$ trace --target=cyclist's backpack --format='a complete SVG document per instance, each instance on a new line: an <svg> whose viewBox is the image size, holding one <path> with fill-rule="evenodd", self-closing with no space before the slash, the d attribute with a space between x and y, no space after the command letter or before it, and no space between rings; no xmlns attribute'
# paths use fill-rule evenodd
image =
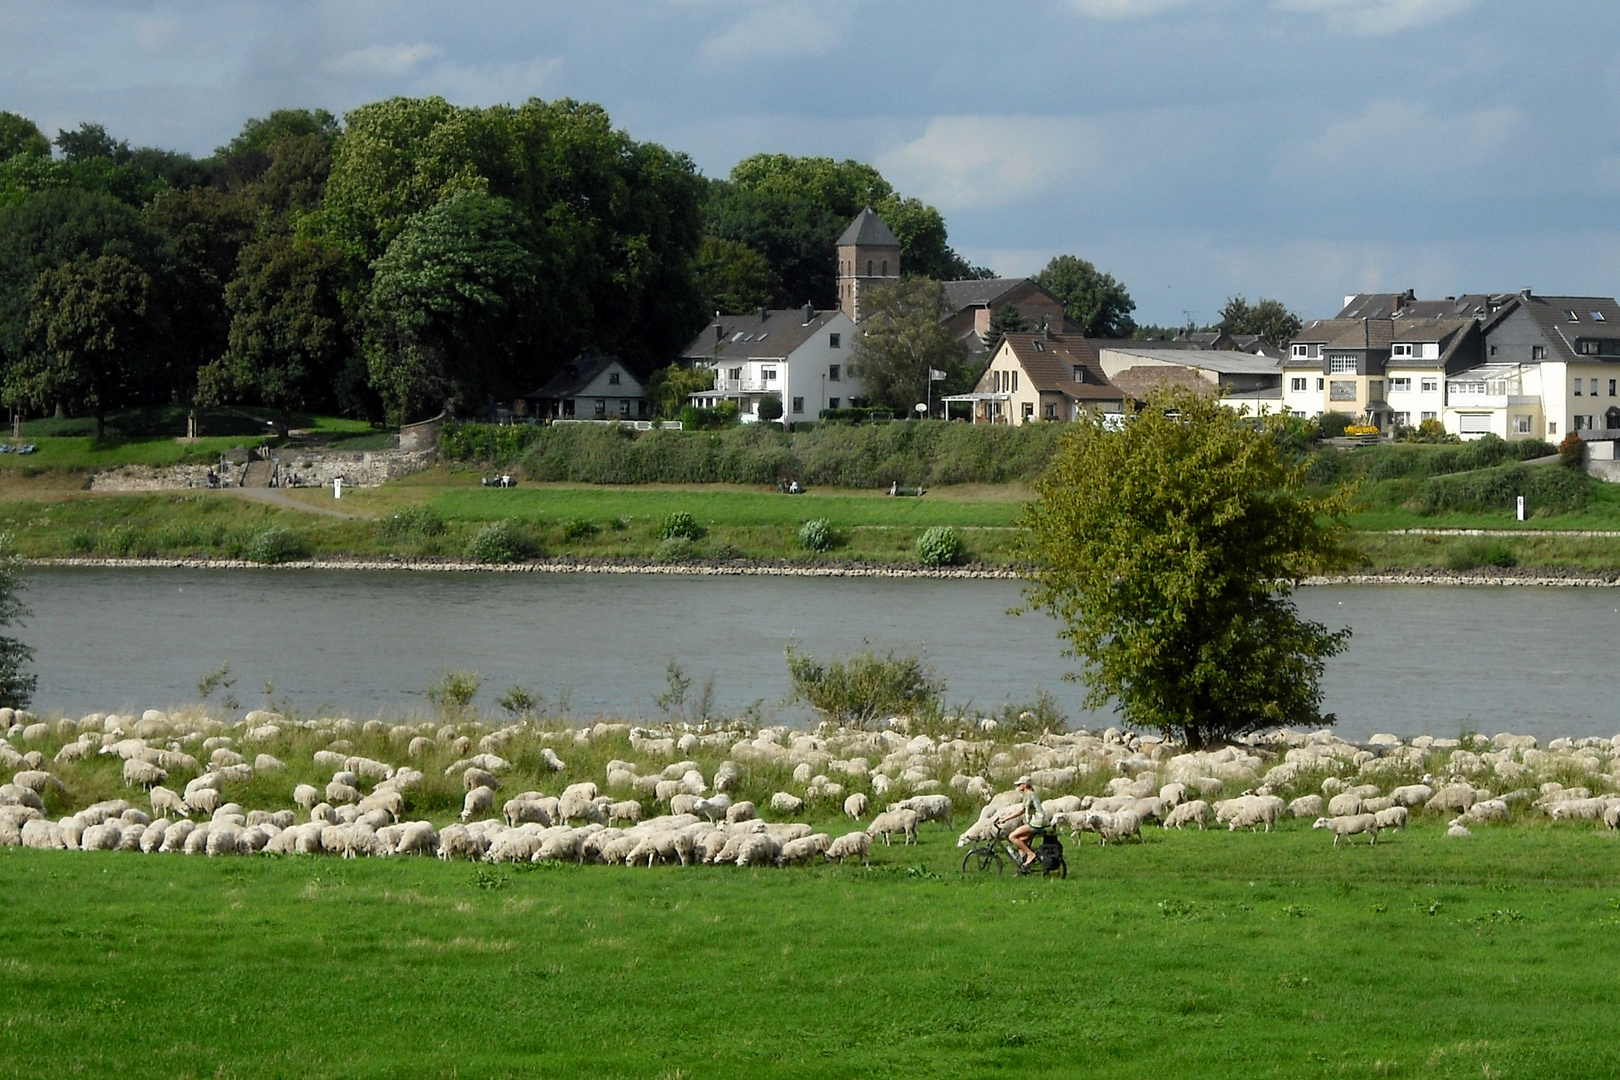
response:
<svg viewBox="0 0 1620 1080"><path fill-rule="evenodd" d="M1063 857L1063 849L1061 843L1054 837L1048 836L1037 850L1037 856L1045 872L1051 872L1057 869Z"/></svg>

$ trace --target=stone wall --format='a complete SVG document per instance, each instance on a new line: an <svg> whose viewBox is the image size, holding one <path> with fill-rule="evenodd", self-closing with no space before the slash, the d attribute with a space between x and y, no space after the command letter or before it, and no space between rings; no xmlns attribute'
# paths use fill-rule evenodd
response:
<svg viewBox="0 0 1620 1080"><path fill-rule="evenodd" d="M335 477L342 476L347 487L374 487L430 467L437 451L340 451L287 449L272 451L272 457L278 464L279 486L330 487ZM206 488L211 467L226 487L240 486L247 466L182 465L163 467L129 465L93 475L88 486L90 490L127 492Z"/></svg>

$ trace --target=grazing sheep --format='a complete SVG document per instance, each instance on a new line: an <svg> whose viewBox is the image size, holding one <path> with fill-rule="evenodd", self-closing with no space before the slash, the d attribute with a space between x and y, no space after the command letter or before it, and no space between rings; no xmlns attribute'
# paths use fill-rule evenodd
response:
<svg viewBox="0 0 1620 1080"><path fill-rule="evenodd" d="M358 804L360 797L360 793L356 787L335 780L325 785L325 801L332 804Z"/></svg>
<svg viewBox="0 0 1620 1080"><path fill-rule="evenodd" d="M1600 821L1609 805L1606 799L1598 798L1585 798L1564 800L1553 803L1546 811L1553 821L1568 820Z"/></svg>
<svg viewBox="0 0 1620 1080"><path fill-rule="evenodd" d="M1177 782L1164 785L1159 789L1158 796L1164 803L1167 808L1173 809L1187 800L1187 785Z"/></svg>
<svg viewBox="0 0 1620 1080"><path fill-rule="evenodd" d="M40 818L24 822L19 831L19 837L22 847L40 850L53 850L67 848L61 828L56 823Z"/></svg>
<svg viewBox="0 0 1620 1080"><path fill-rule="evenodd" d="M767 833L757 833L746 836L737 851L736 863L739 867L748 866L772 865L780 855L782 849L779 841Z"/></svg>
<svg viewBox="0 0 1620 1080"><path fill-rule="evenodd" d="M556 817L561 823L580 819L606 825L606 816L602 810L594 801L594 785L592 785L592 794L588 796L571 786L560 798Z"/></svg>
<svg viewBox="0 0 1620 1080"><path fill-rule="evenodd" d="M160 850L170 823L167 818L160 817L146 827L140 838L140 850L144 853L155 853Z"/></svg>
<svg viewBox="0 0 1620 1080"><path fill-rule="evenodd" d="M682 814L693 813L696 806L702 802L700 796L685 791L673 796L669 801L669 809L672 814Z"/></svg>
<svg viewBox="0 0 1620 1080"><path fill-rule="evenodd" d="M947 796L934 794L926 794L917 796L886 806L888 811L910 809L917 813L919 821L938 821L949 827L953 808L951 800Z"/></svg>
<svg viewBox="0 0 1620 1080"><path fill-rule="evenodd" d="M1421 806L1428 802L1435 794L1434 790L1427 784L1417 784L1397 787L1389 794L1395 805L1411 808Z"/></svg>
<svg viewBox="0 0 1620 1080"><path fill-rule="evenodd" d="M112 851L119 847L122 837L122 830L116 823L106 822L101 824L92 825L85 829L81 836L79 846L86 851Z"/></svg>
<svg viewBox="0 0 1620 1080"><path fill-rule="evenodd" d="M771 799L771 808L774 812L783 813L799 813L803 808L803 800L787 792L776 792Z"/></svg>
<svg viewBox="0 0 1620 1080"><path fill-rule="evenodd" d="M1326 812L1329 817L1344 817L1359 816L1362 811L1362 800L1359 794L1351 792L1343 792L1329 799Z"/></svg>
<svg viewBox="0 0 1620 1080"><path fill-rule="evenodd" d="M395 821L400 819L405 809L405 798L396 790L389 789L377 791L361 799L357 805L363 813L379 810L384 811Z"/></svg>
<svg viewBox="0 0 1620 1080"><path fill-rule="evenodd" d="M13 777L12 782L19 786L31 789L43 797L47 790L54 790L60 794L66 795L66 789L60 780L51 773L35 769L31 769L17 772Z"/></svg>
<svg viewBox="0 0 1620 1080"><path fill-rule="evenodd" d="M180 817L188 816L190 811L182 797L177 793L160 785L151 788L149 794L152 811L158 814L173 814Z"/></svg>
<svg viewBox="0 0 1620 1080"><path fill-rule="evenodd" d="M725 819L732 805L731 797L722 793L718 793L714 795L699 799L692 807L691 812L714 823Z"/></svg>
<svg viewBox="0 0 1620 1080"><path fill-rule="evenodd" d="M915 842L919 819L916 811L909 809L900 809L882 813L876 816L868 826L866 832L873 837L882 836L886 846L891 843L890 836L895 833L903 833L905 845Z"/></svg>
<svg viewBox="0 0 1620 1080"><path fill-rule="evenodd" d="M1180 802L1171 810L1162 823L1165 829L1174 827L1179 831L1185 824L1196 824L1201 831L1206 828L1212 816L1210 805L1203 799Z"/></svg>
<svg viewBox="0 0 1620 1080"><path fill-rule="evenodd" d="M321 795L320 790L309 784L299 784L294 789L292 798L296 806L306 811L310 810L315 804L321 801Z"/></svg>
<svg viewBox="0 0 1620 1080"><path fill-rule="evenodd" d="M429 821L415 821L404 825L399 838L394 847L394 853L398 855L432 855L437 853L440 837Z"/></svg>
<svg viewBox="0 0 1620 1080"><path fill-rule="evenodd" d="M1374 815L1378 829L1391 829L1404 832L1408 822L1409 810L1403 806L1390 806L1375 812Z"/></svg>
<svg viewBox="0 0 1620 1080"><path fill-rule="evenodd" d="M393 776L395 771L392 766L382 762L363 757L348 757L341 767L362 777L375 781L381 781L389 779Z"/></svg>
<svg viewBox="0 0 1620 1080"><path fill-rule="evenodd" d="M42 812L44 811L44 804L38 793L29 788L11 783L0 785L0 804L7 805L17 805L31 807Z"/></svg>
<svg viewBox="0 0 1620 1080"><path fill-rule="evenodd" d="M440 860L447 861L459 858L475 861L482 859L488 851L489 843L482 835L471 832L466 826L459 824L452 824L445 827L439 834L437 853Z"/></svg>
<svg viewBox="0 0 1620 1080"><path fill-rule="evenodd" d="M1603 817L1603 821L1606 827L1610 829L1615 829L1620 828L1620 802L1609 806L1605 811Z"/></svg>
<svg viewBox="0 0 1620 1080"><path fill-rule="evenodd" d="M1456 784L1443 787L1438 791L1425 804L1425 809L1431 811L1451 811L1466 812L1476 800L1475 790L1467 784Z"/></svg>
<svg viewBox="0 0 1620 1080"><path fill-rule="evenodd" d="M1263 825L1266 832L1271 832L1277 819L1286 808L1281 798L1273 796L1258 796L1250 795L1216 804L1215 808L1217 821L1224 820L1231 832L1245 826L1254 831Z"/></svg>
<svg viewBox="0 0 1620 1080"><path fill-rule="evenodd" d="M868 799L863 793L857 792L849 795L845 800L843 806L844 813L853 820L858 820L866 815L868 808Z"/></svg>
<svg viewBox="0 0 1620 1080"><path fill-rule="evenodd" d="M734 824L755 819L757 812L754 802L744 800L733 804L727 811L726 820L728 824Z"/></svg>
<svg viewBox="0 0 1620 1080"><path fill-rule="evenodd" d="M1336 846L1340 838L1348 838L1364 832L1368 834L1370 844L1376 844L1379 827L1376 816L1371 814L1359 814L1350 816L1330 817L1319 817L1313 824L1313 829L1325 829L1334 833L1333 847Z"/></svg>
<svg viewBox="0 0 1620 1080"><path fill-rule="evenodd" d="M553 823L553 817L539 801L520 797L507 801L503 806L503 816L509 826L514 828L527 823L534 823L549 828Z"/></svg>
<svg viewBox="0 0 1620 1080"><path fill-rule="evenodd" d="M869 855L872 838L867 831L855 831L831 840L823 855L827 861L837 860L841 864L848 858L859 857L864 864L869 863Z"/></svg>
<svg viewBox="0 0 1620 1080"><path fill-rule="evenodd" d="M1450 838L1463 838L1471 836L1471 832L1466 826L1456 823L1452 823L1448 828L1446 835Z"/></svg>
<svg viewBox="0 0 1620 1080"><path fill-rule="evenodd" d="M1110 813L1091 811L1085 813L1084 829L1098 833L1100 845L1116 839L1123 842L1133 836L1142 842L1146 843L1140 831L1141 819L1132 809L1121 809Z"/></svg>
<svg viewBox="0 0 1620 1080"><path fill-rule="evenodd" d="M205 854L211 857L238 854L240 835L236 826L229 823L215 821L209 829L205 846Z"/></svg>
<svg viewBox="0 0 1620 1080"><path fill-rule="evenodd" d="M818 833L788 841L782 844L781 851L777 858L777 866L785 866L791 863L806 863L811 859L824 853L830 845L831 840L828 834Z"/></svg>
<svg viewBox="0 0 1620 1080"><path fill-rule="evenodd" d="M167 781L168 775L166 771L139 758L128 758L123 765L123 779L126 786L150 787Z"/></svg>
<svg viewBox="0 0 1620 1080"><path fill-rule="evenodd" d="M1310 794L1295 799L1289 803L1287 809L1290 816L1299 819L1313 819L1323 816L1325 808L1322 797L1316 794Z"/></svg>
<svg viewBox="0 0 1620 1080"><path fill-rule="evenodd" d="M183 819L172 824L165 830L163 841L159 849L161 853L183 852L185 844L191 833L195 831L197 827L196 823Z"/></svg>
<svg viewBox="0 0 1620 1080"><path fill-rule="evenodd" d="M486 787L498 790L500 785L495 776L488 771L473 766L466 769L463 774L463 780L464 790L469 791L475 787Z"/></svg>
<svg viewBox="0 0 1620 1080"><path fill-rule="evenodd" d="M191 811L212 814L220 803L220 796L218 791L212 788L204 787L193 791L189 791L185 798L185 802Z"/></svg>
<svg viewBox="0 0 1620 1080"><path fill-rule="evenodd" d="M541 749L541 757L550 770L559 772L566 770L566 765L549 746Z"/></svg>
<svg viewBox="0 0 1620 1080"><path fill-rule="evenodd" d="M632 824L639 822L642 817L642 806L637 800L627 800L610 803L607 812L609 825L619 821L628 822Z"/></svg>
<svg viewBox="0 0 1620 1080"><path fill-rule="evenodd" d="M460 817L463 822L470 821L473 817L488 814L492 807L494 794L493 789L486 787L480 786L467 791L464 797L463 807Z"/></svg>
<svg viewBox="0 0 1620 1080"><path fill-rule="evenodd" d="M255 772L283 771L286 767L283 762L267 753L259 753L255 758L253 765Z"/></svg>

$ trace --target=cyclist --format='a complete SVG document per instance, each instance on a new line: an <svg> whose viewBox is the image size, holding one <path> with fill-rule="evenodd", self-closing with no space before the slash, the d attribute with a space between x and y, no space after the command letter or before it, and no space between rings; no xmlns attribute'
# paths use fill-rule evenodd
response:
<svg viewBox="0 0 1620 1080"><path fill-rule="evenodd" d="M1026 775L1018 778L1015 785L1021 800L997 818L997 824L1002 825L1022 817L1021 823L1008 835L1008 840L1019 852L1025 868L1029 867L1038 857L1027 841L1040 829L1044 829L1048 822L1039 798L1035 791L1030 777Z"/></svg>

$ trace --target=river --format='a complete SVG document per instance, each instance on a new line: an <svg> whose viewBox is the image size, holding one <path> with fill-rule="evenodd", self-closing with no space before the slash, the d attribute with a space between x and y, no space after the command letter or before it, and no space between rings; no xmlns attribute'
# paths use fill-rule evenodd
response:
<svg viewBox="0 0 1620 1080"><path fill-rule="evenodd" d="M1049 691L1078 725L1106 723L1112 714L1085 712L1080 687L1061 678L1068 669L1052 619L1040 614L1008 615L1020 598L1018 584L1008 581L330 571L48 568L29 571L26 599L33 610L20 635L38 650L36 708L41 714L161 708L197 701L197 680L228 663L242 708L288 702L302 710L366 717L426 710L425 688L447 668L478 671L486 709L512 684L568 703L573 716L660 716L652 698L666 687L666 664L676 660L699 686L712 677L715 700L727 710L762 701L766 715L801 716L777 710L788 684L782 650L790 641L817 655L873 649L919 652L949 683L948 699L989 708ZM1305 615L1355 631L1349 651L1328 663L1325 700L1347 738L1375 733L1455 735L1460 727L1538 735L1611 735L1620 730L1620 675L1610 634L1620 632L1620 591L1610 589L1359 585L1306 588L1297 595Z"/></svg>

